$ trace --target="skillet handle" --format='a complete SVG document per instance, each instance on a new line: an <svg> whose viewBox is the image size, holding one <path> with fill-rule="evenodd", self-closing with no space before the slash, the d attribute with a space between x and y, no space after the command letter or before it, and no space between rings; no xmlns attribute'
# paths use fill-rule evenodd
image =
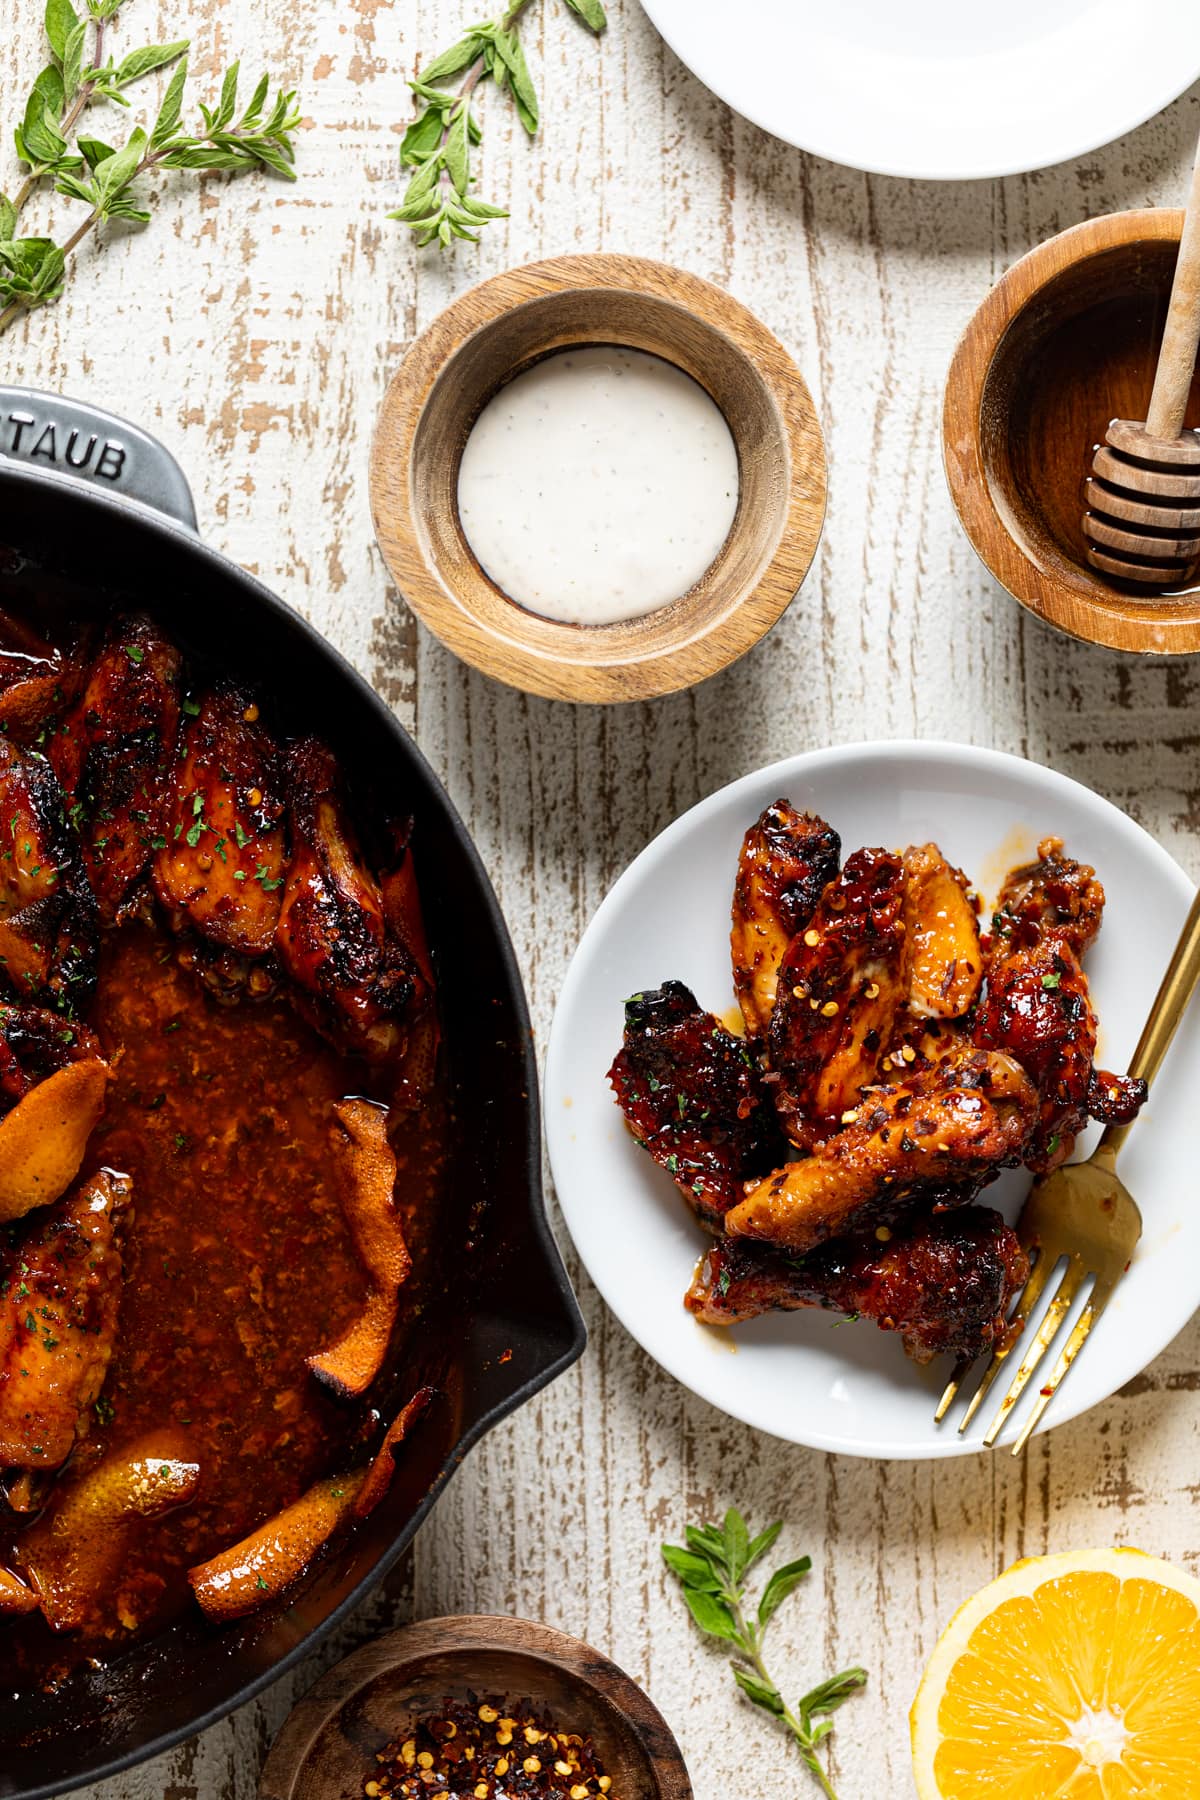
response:
<svg viewBox="0 0 1200 1800"><path fill-rule="evenodd" d="M156 439L115 416L88 403L0 383L0 463L9 460L132 500L167 516L193 532L197 529L196 513L187 480L173 457Z"/></svg>

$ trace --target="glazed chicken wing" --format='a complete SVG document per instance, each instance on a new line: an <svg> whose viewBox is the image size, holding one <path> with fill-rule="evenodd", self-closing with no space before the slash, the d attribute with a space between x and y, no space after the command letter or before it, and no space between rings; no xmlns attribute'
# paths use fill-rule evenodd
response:
<svg viewBox="0 0 1200 1800"><path fill-rule="evenodd" d="M724 1221L730 1234L806 1251L827 1240L894 1220L920 1200L941 1199L957 1204L969 1199L1004 1166L1017 1160L1036 1119L1037 1097L1029 1078L1009 1055L976 1052L960 1059L949 1058L930 1073L865 1095L852 1122L820 1146L811 1157L785 1165L749 1190Z"/></svg>
<svg viewBox="0 0 1200 1800"><path fill-rule="evenodd" d="M11 742L0 735L0 992L18 1000L40 1002L70 1013L88 997L95 980L97 908L85 875L77 839L66 820L61 789L48 762L38 753L21 754Z"/></svg>
<svg viewBox="0 0 1200 1800"><path fill-rule="evenodd" d="M731 952L736 990L747 1032L753 1038L764 1038L775 1006L778 971L791 940L810 920L824 888L837 874L841 846L837 833L815 815L799 812L783 797L767 808L746 834L740 852L732 907Z"/></svg>
<svg viewBox="0 0 1200 1800"><path fill-rule="evenodd" d="M904 854L905 891L904 912L908 974L907 1010L918 1017L956 1019L967 1013L977 997L982 980L983 960L976 910L970 898L966 877L948 863L934 843L908 848Z"/></svg>
<svg viewBox="0 0 1200 1800"><path fill-rule="evenodd" d="M286 861L283 796L279 752L259 718L259 707L247 690L223 683L207 694L185 730L183 758L177 763L166 814L165 837L154 861L154 888L176 931L189 925L206 942L240 958L261 959L271 952L279 919Z"/></svg>
<svg viewBox="0 0 1200 1800"><path fill-rule="evenodd" d="M858 1099L860 1089L877 1080L879 1060L904 997L904 870L901 858L881 849L862 849L849 858L841 872L825 889L807 927L792 939L779 970L778 990L768 1036L771 1067L781 1076L776 1098L788 1135L803 1148L813 1142L812 1124L826 1133Z"/></svg>
<svg viewBox="0 0 1200 1800"><path fill-rule="evenodd" d="M1014 869L1006 877L992 922L993 942L1005 945L1009 951L1027 948L1051 936L1065 940L1080 959L1099 932L1106 896L1093 868L1064 855L1063 840L1049 836L1039 844L1037 861Z"/></svg>
<svg viewBox="0 0 1200 1800"><path fill-rule="evenodd" d="M118 1233L130 1191L126 1179L104 1171L78 1184L65 1198L14 1226L0 1229L0 1470L51 1470L62 1464L89 1427L91 1406L100 1392L115 1340L122 1265Z"/></svg>
<svg viewBox="0 0 1200 1800"><path fill-rule="evenodd" d="M82 678L82 661L77 655L64 655L30 625L0 607L0 732L23 746L41 743L56 716L74 697Z"/></svg>
<svg viewBox="0 0 1200 1800"><path fill-rule="evenodd" d="M672 982L634 996L626 1004L624 1041L608 1075L631 1134L671 1176L702 1225L719 1232L725 1214L741 1199L744 1180L765 1174L776 1165L785 1148L770 1101L750 1049L701 1007L683 983Z"/></svg>
<svg viewBox="0 0 1200 1800"><path fill-rule="evenodd" d="M387 931L380 886L365 865L340 796L337 763L328 747L312 738L293 742L287 755L291 856L276 935L279 957L297 990L297 1003L318 1029L349 1050L379 1064L403 1057L418 974L408 953Z"/></svg>
<svg viewBox="0 0 1200 1800"><path fill-rule="evenodd" d="M1060 840L1048 839L1039 847L1040 862L1012 872L1001 891L989 950L986 994L977 1014L973 1035L979 1045L1015 1056L1039 1091L1039 1119L1023 1158L1030 1169L1042 1173L1068 1160L1090 1114L1119 1123L1135 1117L1146 1095L1146 1083L1094 1070L1097 1023L1079 956L1099 930L1105 894L1092 869L1064 857Z"/></svg>
<svg viewBox="0 0 1200 1800"><path fill-rule="evenodd" d="M969 1360L1005 1342L1010 1330L1009 1310L1028 1273L1028 1263L1013 1230L991 1209L969 1206L951 1212L919 1215L881 1242L874 1236L837 1240L799 1258L725 1239L710 1250L684 1303L703 1322L724 1327L773 1310L818 1307L871 1319L883 1330L899 1332L907 1354L920 1364L945 1351Z"/></svg>
<svg viewBox="0 0 1200 1800"><path fill-rule="evenodd" d="M78 699L48 740L47 751L82 842L84 861L103 924L110 926L127 914L137 885L149 866L154 841L161 837L170 771L175 755L180 717L180 654L144 613L117 618L105 634Z"/></svg>

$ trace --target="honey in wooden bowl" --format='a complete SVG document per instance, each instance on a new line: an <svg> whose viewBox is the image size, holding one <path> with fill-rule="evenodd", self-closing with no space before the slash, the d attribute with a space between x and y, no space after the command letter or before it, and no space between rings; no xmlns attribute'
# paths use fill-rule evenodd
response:
<svg viewBox="0 0 1200 1800"><path fill-rule="evenodd" d="M1200 651L1200 589L1172 595L1129 589L1089 568L1083 531L1084 485L1094 451L1114 418L1141 420L1146 414L1178 250L1182 212L1154 210L1113 215L1087 222L1041 245L1005 275L972 319L955 354L947 384L943 426L947 480L963 526L985 565L1023 605L1076 637L1118 649L1175 654ZM1200 426L1200 383L1194 384L1186 423Z"/></svg>

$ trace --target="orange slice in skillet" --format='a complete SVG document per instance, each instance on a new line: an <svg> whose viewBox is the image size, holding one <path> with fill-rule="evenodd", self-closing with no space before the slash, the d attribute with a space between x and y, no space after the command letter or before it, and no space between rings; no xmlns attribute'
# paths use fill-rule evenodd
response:
<svg viewBox="0 0 1200 1800"><path fill-rule="evenodd" d="M1128 1549L1071 1552L1019 1562L959 1609L934 1651L911 1712L914 1769L919 1800L1178 1800L1200 1795L1200 1582L1164 1561Z"/></svg>

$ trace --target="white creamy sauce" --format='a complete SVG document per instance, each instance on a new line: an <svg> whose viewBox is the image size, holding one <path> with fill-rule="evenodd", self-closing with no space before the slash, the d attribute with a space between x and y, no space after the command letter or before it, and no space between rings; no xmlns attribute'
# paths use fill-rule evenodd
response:
<svg viewBox="0 0 1200 1800"><path fill-rule="evenodd" d="M482 411L465 444L458 481L459 512L465 536L485 572L510 599L543 616L579 625L602 625L645 615L683 595L705 573L726 540L738 503L737 453L725 416L699 384L665 359L622 347L596 346L556 353L533 366L500 390Z"/></svg>

